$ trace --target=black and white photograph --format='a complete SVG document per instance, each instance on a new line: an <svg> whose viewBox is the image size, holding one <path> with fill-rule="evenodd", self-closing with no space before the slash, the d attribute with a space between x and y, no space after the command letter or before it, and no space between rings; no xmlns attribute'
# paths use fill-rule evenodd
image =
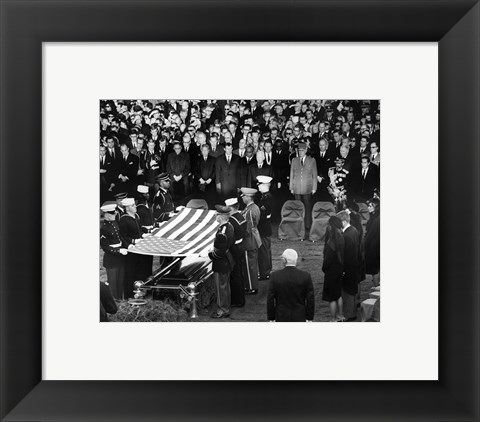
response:
<svg viewBox="0 0 480 422"><path fill-rule="evenodd" d="M100 125L99 163L100 183L100 322L380 322L380 100L281 99L277 100L104 99L100 101L99 121Z"/></svg>

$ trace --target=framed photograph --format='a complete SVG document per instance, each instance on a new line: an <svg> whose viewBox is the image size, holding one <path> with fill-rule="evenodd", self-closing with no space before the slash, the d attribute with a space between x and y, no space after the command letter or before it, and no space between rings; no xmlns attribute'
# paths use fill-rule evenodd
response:
<svg viewBox="0 0 480 422"><path fill-rule="evenodd" d="M1 2L2 22L1 60L2 260L2 365L0 409L2 420L373 420L478 420L478 220L479 6L476 1L286 2L87 2ZM264 111L244 134L247 145L268 141L274 127L305 130L307 138L318 135L305 116L308 109L323 123L329 109L346 121L367 104L376 111L369 136L382 124L382 319L376 324L328 324L329 310L325 302L316 324L267 324L267 310L263 301L255 323L156 323L99 323L98 279L104 252L99 253L99 217L116 220L109 195L127 193L126 208L137 194L157 195L156 183L168 178L176 184L172 192L185 208L169 210L169 219L145 230L143 239L126 246L128 257L170 248L165 255L215 255L213 217L221 227L228 200L251 196L252 179L237 183L236 189L223 194L224 185L214 185L224 204L212 198L205 215L188 204L201 189L200 176L180 185L173 171L154 174L153 182L133 183L120 165L103 190L98 181L98 141L106 154L115 124L128 126L128 134L115 138L126 165L138 141L135 113L156 120L154 109L174 103L174 114L164 109L161 129L169 125L180 154L188 150L189 125L182 126L182 112L189 110L195 142L201 129L227 150L236 141L228 126L248 99L250 108L265 105ZM339 185L347 155L327 167L331 200L343 210ZM147 274L122 298L141 301L152 294ZM291 158L302 168L302 154L311 144L289 142ZM207 127L202 114L212 104L225 115ZM194 245L187 241L209 223L211 234ZM280 269L282 246L274 243L274 270ZM226 322L242 312L224 314L218 302L212 309ZM355 148L357 139L339 126L348 148ZM362 195L361 186L346 186L346 197ZM292 115L282 124L278 107L293 109ZM173 236L184 225L167 226L179 218L192 229ZM109 121L110 108L130 119ZM273 125L261 121L271 110L275 110ZM268 281L264 281L258 297L266 298ZM317 262L305 252L303 266ZM154 169L157 159L151 157L145 171ZM322 279L312 268L314 287ZM186 297L194 291L184 287L178 291ZM110 241L102 251L117 247ZM359 166L358 179L367 176ZM165 286L165 278L151 284ZM105 282L112 275L100 272Z"/></svg>

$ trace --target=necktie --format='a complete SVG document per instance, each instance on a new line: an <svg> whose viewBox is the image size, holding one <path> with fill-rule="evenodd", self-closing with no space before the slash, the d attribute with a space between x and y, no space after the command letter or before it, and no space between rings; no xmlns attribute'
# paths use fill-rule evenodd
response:
<svg viewBox="0 0 480 422"><path fill-rule="evenodd" d="M227 156L227 162L229 165L230 161L230 156Z"/></svg>
<svg viewBox="0 0 480 422"><path fill-rule="evenodd" d="M304 158L302 158L301 161L302 166L304 166Z"/></svg>
<svg viewBox="0 0 480 422"><path fill-rule="evenodd" d="M321 153L321 158L324 158L324 152Z"/></svg>
<svg viewBox="0 0 480 422"><path fill-rule="evenodd" d="M363 178L365 179L366 174L366 170L364 168L362 171Z"/></svg>

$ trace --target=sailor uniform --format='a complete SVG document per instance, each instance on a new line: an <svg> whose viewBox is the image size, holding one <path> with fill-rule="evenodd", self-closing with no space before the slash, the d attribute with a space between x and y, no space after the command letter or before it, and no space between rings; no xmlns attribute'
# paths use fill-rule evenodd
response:
<svg viewBox="0 0 480 422"><path fill-rule="evenodd" d="M239 306L243 306L245 302L245 294L244 281L247 276L246 272L245 251L243 243L243 239L246 234L247 224L242 214L238 211L230 216L229 223L233 226L235 241L231 248L232 255L234 259L234 265L231 274L230 282L231 290L231 304Z"/></svg>
<svg viewBox="0 0 480 422"><path fill-rule="evenodd" d="M169 213L174 211L174 204L172 198L170 194L166 189L160 188L156 195L154 199L153 208L153 216L154 220L158 223L163 221L167 221L170 217L169 218Z"/></svg>

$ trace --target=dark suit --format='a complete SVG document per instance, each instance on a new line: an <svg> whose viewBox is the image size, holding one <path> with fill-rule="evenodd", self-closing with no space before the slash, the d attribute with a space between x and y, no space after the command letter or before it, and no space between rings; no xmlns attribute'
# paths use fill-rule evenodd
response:
<svg viewBox="0 0 480 422"><path fill-rule="evenodd" d="M213 246L213 251L208 254L209 257L212 261L212 268L214 272L214 278L216 286L218 312L219 310L229 314L231 303L230 273L233 267L233 258L231 254L230 249L235 242L233 226L228 222L218 227Z"/></svg>
<svg viewBox="0 0 480 422"><path fill-rule="evenodd" d="M245 302L245 294L244 281L248 276L246 273L245 251L243 243L243 240L246 235L247 226L246 221L241 213L237 211L231 215L229 221L234 230L235 242L230 249L234 260L234 266L232 270L230 279L231 293L231 304L236 305L243 306Z"/></svg>
<svg viewBox="0 0 480 422"><path fill-rule="evenodd" d="M283 269L272 273L269 285L267 300L267 319L279 322L303 322L307 320L313 320L314 316L315 306L314 292L312 280L309 273L300 270L293 266L288 266Z"/></svg>
<svg viewBox="0 0 480 422"><path fill-rule="evenodd" d="M127 176L129 180L123 181L118 177L116 184L118 192L127 192L131 196L135 195L136 191L137 181L137 174L139 161L138 157L134 155L129 153L126 158L122 157L118 162L118 175Z"/></svg>
<svg viewBox="0 0 480 422"><path fill-rule="evenodd" d="M288 150L282 148L279 152L276 148L273 152L272 163L274 182L271 188L272 192L274 192L274 200L275 204L273 214L273 220L279 222L280 220L280 215L281 209L284 203L290 197L288 177L289 179L290 170L289 155ZM280 182L280 187L277 186Z"/></svg>
<svg viewBox="0 0 480 422"><path fill-rule="evenodd" d="M327 189L330 183L330 180L328 174L330 168L335 166L334 160L335 158L328 149L322 156L321 152L319 151L314 155L317 165L317 173L322 179L317 186L317 192L314 198L313 202L322 201L330 201L331 197Z"/></svg>
<svg viewBox="0 0 480 422"><path fill-rule="evenodd" d="M257 176L268 176L273 178L273 168L264 162L261 168L259 167L258 163L249 167L249 173L247 183L247 187L251 187L256 188L257 186ZM273 185L274 181L272 181Z"/></svg>
<svg viewBox="0 0 480 422"><path fill-rule="evenodd" d="M118 175L115 164L112 158L106 155L100 160L100 170L105 170L105 172L100 172L100 203L102 203L113 198L113 193L109 189L112 183L116 184L116 180Z"/></svg>
<svg viewBox="0 0 480 422"><path fill-rule="evenodd" d="M179 154L175 152L170 153L167 160L166 171L170 175L172 182L173 200L181 203L185 201L185 196L188 191L188 175L190 172L190 159L189 155L182 150ZM180 176L181 174L182 178L178 181L174 180L173 176Z"/></svg>
<svg viewBox="0 0 480 422"><path fill-rule="evenodd" d="M344 273L342 283L342 294L344 305L344 312L346 319L356 317L356 311L355 296L358 291L358 284L360 281L360 272L359 255L360 241L358 231L353 226L349 226L343 233L345 242L344 257Z"/></svg>
<svg viewBox="0 0 480 422"><path fill-rule="evenodd" d="M196 191L201 193L210 208L214 207L215 193L215 171L216 173L215 163L216 161L214 157L208 155L206 160L202 155L198 158L194 172L195 183ZM201 184L200 179L206 181L211 178L211 182L208 184Z"/></svg>
<svg viewBox="0 0 480 422"><path fill-rule="evenodd" d="M363 173L363 169L361 168L356 170L350 177L352 181L355 196L359 202L363 202L372 198L374 194L374 190L380 186L379 171L378 167L374 165L370 164L364 178Z"/></svg>
<svg viewBox="0 0 480 422"><path fill-rule="evenodd" d="M256 165L256 158L252 157L248 163L247 159L244 155L244 157L240 159L239 164L238 173L238 177L239 187L247 187L249 172L250 167Z"/></svg>
<svg viewBox="0 0 480 422"><path fill-rule="evenodd" d="M221 197L221 199L224 199L237 196L238 178L238 171L240 158L232 153L230 163L227 162L226 155L219 156L216 160L216 178L215 182L217 186L217 191Z"/></svg>

